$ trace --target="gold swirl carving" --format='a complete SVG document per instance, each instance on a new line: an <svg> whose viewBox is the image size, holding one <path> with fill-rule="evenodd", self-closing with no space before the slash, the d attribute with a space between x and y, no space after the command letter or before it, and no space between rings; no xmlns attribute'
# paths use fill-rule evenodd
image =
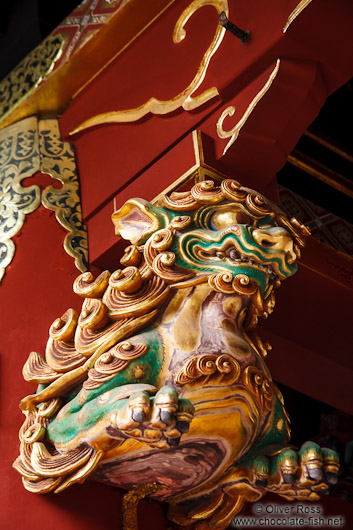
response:
<svg viewBox="0 0 353 530"><path fill-rule="evenodd" d="M235 292L233 285L233 276L231 272L223 272L211 275L208 279L208 283L211 288L215 291L227 294L230 294Z"/></svg>
<svg viewBox="0 0 353 530"><path fill-rule="evenodd" d="M124 266L133 266L137 267L141 264L142 255L139 251L137 247L135 245L131 245L125 248L123 257L120 259L120 263Z"/></svg>
<svg viewBox="0 0 353 530"><path fill-rule="evenodd" d="M103 301L108 308L110 318L115 319L127 318L139 316L148 313L163 303L169 294L169 289L161 278L154 276L152 279L147 281L140 290L135 293L125 293L117 290L110 286L108 288L103 298Z"/></svg>
<svg viewBox="0 0 353 530"><path fill-rule="evenodd" d="M233 105L224 110L219 119L216 126L218 136L222 139L230 138L223 152L223 156L225 154L238 137L241 129L244 125L257 104L262 98L269 89L278 72L280 65L280 59L277 59L276 65L262 89L260 90L250 103L242 117L231 130L227 131L223 130L223 123L226 117L234 115L236 109Z"/></svg>
<svg viewBox="0 0 353 530"><path fill-rule="evenodd" d="M40 475L50 477L56 477L69 474L88 460L94 450L90 447L79 448L62 454L56 451L51 454L43 443L39 442L34 442L31 458L31 463L34 471Z"/></svg>
<svg viewBox="0 0 353 530"><path fill-rule="evenodd" d="M115 271L111 276L109 281L109 285L116 290L121 291L127 293L133 293L137 291L142 287L143 283L140 272L138 268L133 266L131 266L124 269L123 271L119 270Z"/></svg>
<svg viewBox="0 0 353 530"><path fill-rule="evenodd" d="M73 342L57 341L50 338L49 339L46 346L46 360L49 366L54 370L61 373L76 368L81 365L85 362L85 358L78 352L76 350Z"/></svg>
<svg viewBox="0 0 353 530"><path fill-rule="evenodd" d="M264 199L261 195L257 194L249 193L246 198L246 203L250 211L254 217L259 218L264 217L269 214L272 210L270 206Z"/></svg>
<svg viewBox="0 0 353 530"><path fill-rule="evenodd" d="M247 193L244 189L241 189L241 184L237 181L233 179L224 179L221 184L221 189L225 197L230 200L236 202L242 202L246 199Z"/></svg>
<svg viewBox="0 0 353 530"><path fill-rule="evenodd" d="M192 197L200 204L210 204L217 203L224 200L224 197L222 193L221 188L214 186L214 182L211 180L208 180L197 183L192 187L191 192Z"/></svg>
<svg viewBox="0 0 353 530"><path fill-rule="evenodd" d="M74 292L80 296L87 298L98 298L102 296L108 286L110 275L110 271L103 271L95 280L91 272L86 272L76 278L74 282L73 287Z"/></svg>
<svg viewBox="0 0 353 530"><path fill-rule="evenodd" d="M57 340L67 341L71 340L74 336L75 331L78 319L78 314L74 309L70 308L59 318L54 321L49 330L49 334L52 339Z"/></svg>
<svg viewBox="0 0 353 530"><path fill-rule="evenodd" d="M249 277L247 275L243 274L239 274L234 277L233 282L233 287L235 291L236 292L240 294L247 295L251 295L259 291L257 283L255 281L251 281Z"/></svg>
<svg viewBox="0 0 353 530"><path fill-rule="evenodd" d="M30 444L44 439L46 432L46 430L44 426L39 423L34 423L34 424L30 426L24 434L24 439L25 443Z"/></svg>
<svg viewBox="0 0 353 530"><path fill-rule="evenodd" d="M178 282L189 279L195 276L195 272L182 267L175 264L176 257L174 253L169 251L166 251L156 256L153 261L152 267L154 272L160 277L167 283L173 283Z"/></svg>
<svg viewBox="0 0 353 530"><path fill-rule="evenodd" d="M48 36L44 41L26 56L0 83L0 115L2 120L12 112L14 108L27 98L33 91L48 75L52 70L56 62L61 56L65 41L62 35Z"/></svg>
<svg viewBox="0 0 353 530"><path fill-rule="evenodd" d="M215 354L210 354L208 355L198 356L188 361L186 365L178 372L176 379L176 383L180 385L191 384L197 384L204 385L210 383L214 384L227 385L234 383L239 378L240 372L240 365L236 360L227 354L223 354L218 356Z"/></svg>
<svg viewBox="0 0 353 530"><path fill-rule="evenodd" d="M255 394L263 412L263 413L267 413L273 410L274 402L274 393L272 381L271 381L265 376L263 372L256 368L248 365L244 372L244 384Z"/></svg>
<svg viewBox="0 0 353 530"><path fill-rule="evenodd" d="M61 400L58 398L54 398L50 400L42 403L37 407L37 416L41 418L51 418L59 409L61 405Z"/></svg>
<svg viewBox="0 0 353 530"><path fill-rule="evenodd" d="M91 357L94 352L110 337L114 337L119 330L124 328L125 325L132 322L133 318L123 318L115 322L114 322L102 329L95 329L79 327L77 329L75 337L75 345L76 351L86 358Z"/></svg>
<svg viewBox="0 0 353 530"><path fill-rule="evenodd" d="M180 231L181 231L189 227L191 223L191 217L189 216L175 216L170 224L170 228Z"/></svg>
<svg viewBox="0 0 353 530"><path fill-rule="evenodd" d="M141 343L137 344L133 344L127 341L119 344L102 355L96 362L93 369L88 372L88 379L83 383L83 387L90 390L98 387L114 377L128 366L130 362L140 357L145 354L148 348L147 345Z"/></svg>
<svg viewBox="0 0 353 530"><path fill-rule="evenodd" d="M99 329L106 325L109 321L108 316L108 310L107 308L100 299L91 298L87 298L84 302L82 308L80 316L78 320L78 324L80 328L91 329Z"/></svg>
<svg viewBox="0 0 353 530"><path fill-rule="evenodd" d="M215 291L223 293L228 294L236 293L244 295L251 295L258 291L258 287L255 281L251 281L247 275L243 274L239 274L233 277L232 272L226 271L228 272L222 272L209 276L208 281L209 286Z"/></svg>
<svg viewBox="0 0 353 530"><path fill-rule="evenodd" d="M37 481L28 480L27 478L23 477L22 480L23 485L26 490L32 493L38 493L42 494L50 492L54 490L61 482L61 478L48 478Z"/></svg>
<svg viewBox="0 0 353 530"><path fill-rule="evenodd" d="M189 191L185 192L174 192L169 196L163 194L160 198L161 206L174 211L191 211L197 209L200 205L194 198Z"/></svg>
<svg viewBox="0 0 353 530"><path fill-rule="evenodd" d="M172 244L174 236L172 231L168 228L167 228L160 230L154 234L150 240L150 244L152 248L158 251L162 251L166 250L170 248Z"/></svg>
<svg viewBox="0 0 353 530"><path fill-rule="evenodd" d="M25 380L30 382L30 381L38 383L48 383L53 381L57 379L61 374L56 371L48 365L43 356L36 352L31 352L23 368L22 374Z"/></svg>
<svg viewBox="0 0 353 530"><path fill-rule="evenodd" d="M72 135L94 126L109 123L125 123L137 121L150 113L160 115L167 114L181 108L187 111L194 110L220 94L215 86L208 89L198 96L192 98L192 96L200 86L205 78L208 66L212 57L219 47L225 34L225 29L218 23L215 35L200 64L197 72L190 84L185 90L170 100L164 101L159 100L153 97L137 108L110 112L101 114L90 118L69 133ZM176 23L173 34L173 39L174 43L179 43L185 38L186 34L184 27L192 15L198 10L204 6L208 5L213 6L217 10L218 14L225 12L228 18L229 13L228 0L194 0L183 12Z"/></svg>

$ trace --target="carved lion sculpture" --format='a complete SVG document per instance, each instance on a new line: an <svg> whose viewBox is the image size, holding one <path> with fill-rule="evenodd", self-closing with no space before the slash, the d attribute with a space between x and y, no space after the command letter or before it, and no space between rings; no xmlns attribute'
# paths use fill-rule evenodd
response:
<svg viewBox="0 0 353 530"><path fill-rule="evenodd" d="M294 219L289 221L281 211L262 196L232 180L224 180L218 188L210 180L197 184L190 191L165 196L157 207L141 199L131 199L112 216L118 234L131 242L120 262L125 268L111 274L105 270L95 281L90 273L82 274L74 283L74 291L85 299L79 316L72 308L52 324L45 357L32 351L24 368L24 379L39 383L38 393L26 397L21 403L26 419L20 433L21 449L14 466L22 475L25 488L33 492L60 491L87 477L127 489L140 484L158 483L152 491L153 497L168 503L168 518L187 528L225 528L246 501L258 500L268 491L276 492L287 499L314 500L336 480L338 465L337 454L308 441L298 452L289 445L289 425L281 395L272 380L264 359L270 347L262 342L254 331L259 317L266 318L274 308L274 291L282 280L295 273L296 263L307 229Z"/></svg>

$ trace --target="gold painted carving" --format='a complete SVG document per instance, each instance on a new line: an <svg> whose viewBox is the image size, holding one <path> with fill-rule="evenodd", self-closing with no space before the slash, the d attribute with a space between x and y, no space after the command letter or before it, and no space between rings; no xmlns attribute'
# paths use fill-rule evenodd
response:
<svg viewBox="0 0 353 530"><path fill-rule="evenodd" d="M54 36L50 36L46 39L23 59L0 83L0 119L3 120L13 109L24 101L32 92L48 75L52 70L56 62L60 57L65 43L64 38L59 34Z"/></svg>
<svg viewBox="0 0 353 530"><path fill-rule="evenodd" d="M164 101L159 100L153 97L138 107L137 108L110 112L98 115L88 119L73 130L70 134L75 134L88 128L107 123L124 123L133 122L138 120L150 113L159 115L163 114L167 114L181 108L188 111L198 108L213 98L220 95L216 87L208 89L198 96L191 97L200 86L205 78L208 66L212 57L216 52L222 41L226 30L218 23L217 29L213 39L203 58L196 74L189 86L182 92L170 100ZM186 34L184 27L187 22L194 13L202 7L208 5L213 6L219 14L224 11L228 17L229 11L228 0L194 0L183 12L176 23L173 34L173 39L174 43L179 43L185 38Z"/></svg>
<svg viewBox="0 0 353 530"><path fill-rule="evenodd" d="M203 386L207 384L229 385L234 383L238 379L240 372L240 366L238 362L229 355L225 354L221 355L209 354L192 358L181 371L176 375L176 384L183 385L189 384Z"/></svg>
<svg viewBox="0 0 353 530"><path fill-rule="evenodd" d="M310 4L312 0L301 0L289 16L285 25L283 28L283 33L285 33L286 32L288 28L301 12Z"/></svg>
<svg viewBox="0 0 353 530"><path fill-rule="evenodd" d="M70 144L61 141L56 119L39 121L35 116L20 121L0 131L0 281L3 277L6 268L11 262L15 253L15 246L11 238L17 234L22 227L25 220L25 215L36 210L42 202L45 207L55 211L57 220L69 233L64 240L64 247L68 254L74 257L77 268L82 271L86 271L87 259L87 238L86 229L83 224L79 196L74 154ZM63 185L62 189L47 188L41 193L40 188L35 185L24 188L20 185L22 180L32 176L39 170L59 180Z"/></svg>
<svg viewBox="0 0 353 530"><path fill-rule="evenodd" d="M253 99L247 108L245 112L242 117L231 130L227 131L223 130L223 122L227 116L233 116L236 109L233 105L224 110L219 119L216 126L219 138L223 139L230 138L223 152L223 156L225 154L238 137L241 129L244 125L257 104L262 98L269 89L278 72L280 65L280 59L277 59L276 65L274 69L271 73L266 83L263 87Z"/></svg>

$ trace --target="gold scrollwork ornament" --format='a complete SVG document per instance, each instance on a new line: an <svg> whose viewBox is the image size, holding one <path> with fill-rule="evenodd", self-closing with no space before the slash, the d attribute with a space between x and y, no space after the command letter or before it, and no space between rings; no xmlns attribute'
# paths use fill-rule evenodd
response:
<svg viewBox="0 0 353 530"><path fill-rule="evenodd" d="M107 123L125 123L137 121L148 114L167 114L181 108L187 111L193 110L201 106L210 100L219 95L217 88L213 87L206 90L198 96L192 97L204 80L211 59L218 49L223 39L226 30L219 22L216 31L216 32L210 45L205 53L195 76L189 85L179 94L169 100L162 101L152 97L147 101L136 108L105 113L92 117L85 121L69 133L72 135L97 125L101 125ZM228 0L194 0L183 12L176 23L173 34L173 42L177 44L184 40L186 33L184 27L187 22L193 14L201 8L208 5L215 7L218 14L225 12L228 18L229 12Z"/></svg>

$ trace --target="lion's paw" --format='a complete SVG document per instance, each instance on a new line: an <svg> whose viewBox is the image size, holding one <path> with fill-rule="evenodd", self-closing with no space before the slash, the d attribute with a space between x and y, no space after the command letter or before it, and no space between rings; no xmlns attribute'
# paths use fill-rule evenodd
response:
<svg viewBox="0 0 353 530"><path fill-rule="evenodd" d="M305 442L298 452L290 448L283 449L276 457L271 458L259 456L254 460L253 471L256 478L256 485L263 487L269 491L277 493L288 500L309 500L313 501L319 499L320 494L327 492L330 486L336 484L339 470L339 458L336 452L327 448L320 448L315 442Z"/></svg>
<svg viewBox="0 0 353 530"><path fill-rule="evenodd" d="M156 395L152 398L146 391L140 391L131 395L125 408L123 416L120 414L113 414L111 418L111 425L112 429L121 433L128 438L133 438L139 441L144 442L153 447L162 448L174 447L178 445L182 434L187 433L194 414L194 407L187 399L179 398L175 389L171 387L165 386L158 391Z"/></svg>

